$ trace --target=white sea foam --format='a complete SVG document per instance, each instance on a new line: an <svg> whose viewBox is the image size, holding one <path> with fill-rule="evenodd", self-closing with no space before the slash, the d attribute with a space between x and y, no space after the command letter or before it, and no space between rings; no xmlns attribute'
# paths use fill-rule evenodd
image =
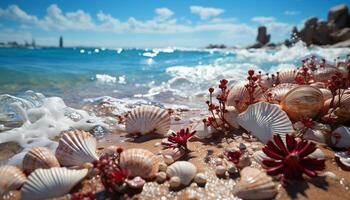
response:
<svg viewBox="0 0 350 200"><path fill-rule="evenodd" d="M117 78L106 74L96 74L96 76L95 76L98 83L105 83L109 84L112 83L116 83Z"/></svg>

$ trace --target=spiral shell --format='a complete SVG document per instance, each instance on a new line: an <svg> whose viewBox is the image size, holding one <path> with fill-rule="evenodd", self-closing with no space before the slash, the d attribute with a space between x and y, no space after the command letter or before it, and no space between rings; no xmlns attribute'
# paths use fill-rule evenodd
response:
<svg viewBox="0 0 350 200"><path fill-rule="evenodd" d="M297 84L287 83L283 83L269 89L262 95L261 101L267 101L267 102L279 104L284 96L292 89L298 86Z"/></svg>
<svg viewBox="0 0 350 200"><path fill-rule="evenodd" d="M264 172L254 168L249 167L245 167L241 172L241 178L237 184L234 189L234 194L239 197L243 199L269 199L274 197L277 193L277 191L275 183L273 182L271 177L269 176Z"/></svg>
<svg viewBox="0 0 350 200"><path fill-rule="evenodd" d="M8 165L3 165L5 166L0 166L0 200L2 196L11 190L15 190L22 186L26 181L27 179L25 174L17 167Z"/></svg>
<svg viewBox="0 0 350 200"><path fill-rule="evenodd" d="M305 86L300 86L293 89L287 93L284 97L281 102L282 109L286 112L291 119L295 120L299 120L303 118L312 118L319 114L323 106L324 101L323 94L319 89L311 86Z"/></svg>
<svg viewBox="0 0 350 200"><path fill-rule="evenodd" d="M119 163L121 168L129 170L132 176L134 177L139 176L145 179L151 179L155 177L158 170L160 161L158 157L151 152L145 149L142 149L134 148L132 149L128 149L122 152L120 156L120 163Z"/></svg>
<svg viewBox="0 0 350 200"><path fill-rule="evenodd" d="M158 107L152 106L141 106L134 109L129 113L125 123L126 123L126 132L130 134L140 134L144 135L150 133L156 133L162 135L166 135L170 129L170 125L171 121L170 116L167 110Z"/></svg>
<svg viewBox="0 0 350 200"><path fill-rule="evenodd" d="M181 183L185 186L186 186L192 181L195 176L197 172L197 170L196 166L189 162L185 161L177 161L168 167L166 172L168 177L170 177L170 178L175 176L180 178Z"/></svg>
<svg viewBox="0 0 350 200"><path fill-rule="evenodd" d="M59 141L59 144L55 154L60 164L64 166L79 166L85 163L95 161L99 159L99 157L96 152L96 139L89 133L84 131L78 130L74 130L76 131L72 131L64 133Z"/></svg>
<svg viewBox="0 0 350 200"><path fill-rule="evenodd" d="M77 170L73 170L65 168L52 168L48 169L38 169L31 173L29 177L27 182L25 183L21 189L21 196L23 200L29 200L34 199L38 200L45 199L62 196L66 194L78 183L87 175L88 171L87 169Z"/></svg>
<svg viewBox="0 0 350 200"><path fill-rule="evenodd" d="M338 148L345 148L350 147L350 127L340 126L332 132L331 137L331 141L332 145L333 145Z"/></svg>
<svg viewBox="0 0 350 200"><path fill-rule="evenodd" d="M332 76L333 76L337 73L340 73L340 70L338 68L334 67L326 67L324 68L320 68L313 72L313 76L315 81L321 82L325 82L325 83L329 80L331 80Z"/></svg>
<svg viewBox="0 0 350 200"><path fill-rule="evenodd" d="M58 167L60 166L58 161L54 154L47 148L45 147L36 147L32 149L31 149L24 157L22 166L24 171L29 174L30 173L36 169L41 168L48 169L46 168Z"/></svg>
<svg viewBox="0 0 350 200"><path fill-rule="evenodd" d="M238 112L242 112L247 109L248 106L247 103L249 100L249 95L248 91L245 86L247 83L246 81L242 81L235 84L234 86L229 92L227 99L227 105L230 106L234 106L237 110ZM255 99L259 99L263 93L263 92L258 86L255 91L253 95Z"/></svg>
<svg viewBox="0 0 350 200"><path fill-rule="evenodd" d="M270 140L274 134L279 134L283 135L293 133L293 126L286 113L277 105L264 102L260 102L249 106L247 110L239 115L237 118L237 122L244 128L249 131L262 142L266 144Z"/></svg>

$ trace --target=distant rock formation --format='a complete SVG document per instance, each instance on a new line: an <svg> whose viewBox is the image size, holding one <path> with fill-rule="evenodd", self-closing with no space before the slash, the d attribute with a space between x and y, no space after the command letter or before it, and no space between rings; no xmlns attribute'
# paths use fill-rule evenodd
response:
<svg viewBox="0 0 350 200"><path fill-rule="evenodd" d="M223 49L228 48L223 44L210 44L205 48L210 49Z"/></svg>
<svg viewBox="0 0 350 200"><path fill-rule="evenodd" d="M63 48L63 38L64 37L60 36L59 41L59 47L62 48Z"/></svg>
<svg viewBox="0 0 350 200"><path fill-rule="evenodd" d="M260 48L268 44L270 40L270 34L267 34L267 28L265 26L262 26L258 27L258 34L256 39L256 43L249 47L250 48Z"/></svg>

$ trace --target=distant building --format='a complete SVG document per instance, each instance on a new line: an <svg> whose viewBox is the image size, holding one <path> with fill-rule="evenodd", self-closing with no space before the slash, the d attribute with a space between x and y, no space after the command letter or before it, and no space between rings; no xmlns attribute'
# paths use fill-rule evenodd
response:
<svg viewBox="0 0 350 200"><path fill-rule="evenodd" d="M63 48L63 38L64 37L60 36L59 41L59 47L62 48Z"/></svg>

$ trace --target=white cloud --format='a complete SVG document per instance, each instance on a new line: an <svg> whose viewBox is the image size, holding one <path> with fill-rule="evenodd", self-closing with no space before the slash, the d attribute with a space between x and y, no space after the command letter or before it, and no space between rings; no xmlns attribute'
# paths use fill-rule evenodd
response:
<svg viewBox="0 0 350 200"><path fill-rule="evenodd" d="M162 21L168 19L173 16L174 13L169 9L167 8L157 8L156 10L155 8L155 13L158 15L157 18Z"/></svg>
<svg viewBox="0 0 350 200"><path fill-rule="evenodd" d="M198 14L202 20L205 20L210 18L213 17L217 16L223 13L224 11L223 9L210 7L194 6L190 6L191 13Z"/></svg>
<svg viewBox="0 0 350 200"><path fill-rule="evenodd" d="M255 17L254 16L251 20L255 22L261 23L261 24L274 22L277 20L273 17L259 16Z"/></svg>
<svg viewBox="0 0 350 200"><path fill-rule="evenodd" d="M0 17L22 22L26 23L29 22L37 22L38 20L36 16L33 16L28 14L24 11L20 9L17 5L11 5L6 9L0 9Z"/></svg>
<svg viewBox="0 0 350 200"><path fill-rule="evenodd" d="M284 14L287 15L294 16L295 15L299 15L300 13L300 11L288 10L284 11Z"/></svg>

